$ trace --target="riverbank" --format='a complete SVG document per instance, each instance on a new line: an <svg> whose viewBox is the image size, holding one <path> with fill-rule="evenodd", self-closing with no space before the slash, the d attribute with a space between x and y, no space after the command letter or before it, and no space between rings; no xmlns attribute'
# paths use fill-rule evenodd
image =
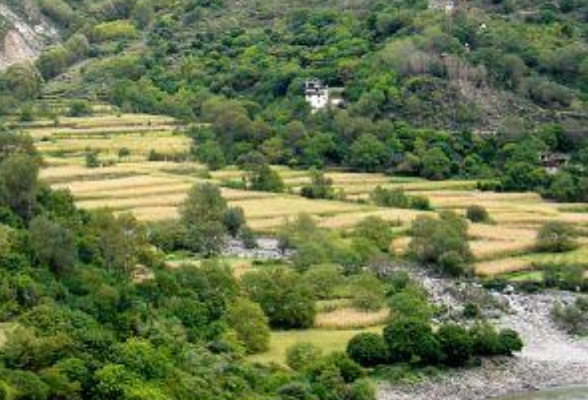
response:
<svg viewBox="0 0 588 400"><path fill-rule="evenodd" d="M455 370L441 376L412 385L396 385L380 384L378 400L486 400L514 393L577 385L588 385L588 341L575 339L558 329L551 320L550 313L555 303L571 303L577 295L568 292L548 291L533 294L510 292L490 292L486 293L499 304L504 305L504 310L496 315L493 322L499 326L518 330L525 343L525 347L521 353L510 359L491 359L483 360L482 365L476 368ZM436 303L441 306L454 309L464 305L460 295L469 290L472 285L419 273L419 279L427 289ZM475 286L475 290L485 290Z"/></svg>
<svg viewBox="0 0 588 400"><path fill-rule="evenodd" d="M523 358L516 358L507 360L485 360L480 368L456 370L440 377L413 385L381 385L378 395L378 400L485 400L520 392L526 392L550 388L588 384L588 360L584 363L578 363L547 361L535 361Z"/></svg>

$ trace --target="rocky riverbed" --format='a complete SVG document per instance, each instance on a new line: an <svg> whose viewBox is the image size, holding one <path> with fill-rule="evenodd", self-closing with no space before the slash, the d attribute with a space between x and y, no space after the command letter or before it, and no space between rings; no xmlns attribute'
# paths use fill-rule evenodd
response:
<svg viewBox="0 0 588 400"><path fill-rule="evenodd" d="M381 385L379 392L379 400L476 400L489 399L513 393L563 386L588 385L588 342L571 338L554 325L549 315L552 308L557 302L568 303L574 300L575 294L558 291L550 291L533 294L526 294L509 291L502 293L486 291L485 295L501 309L495 316L494 323L502 327L507 327L517 330L521 335L525 343L524 351L510 359L485 360L480 367L453 371L441 377L432 379L413 385ZM471 291L483 294L485 290L474 284L466 284L418 273L418 278L428 290L436 303L450 310L459 309L462 305L461 294Z"/></svg>

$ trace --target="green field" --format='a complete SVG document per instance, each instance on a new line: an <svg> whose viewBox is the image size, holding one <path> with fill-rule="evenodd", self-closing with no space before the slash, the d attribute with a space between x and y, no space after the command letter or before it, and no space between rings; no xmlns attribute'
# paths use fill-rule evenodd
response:
<svg viewBox="0 0 588 400"><path fill-rule="evenodd" d="M284 331L273 332L271 337L270 348L267 352L249 357L249 361L263 363L273 363L284 364L286 360L286 352L288 348L297 343L303 342L312 344L321 349L324 353L328 353L336 351L344 351L349 340L358 333L367 331L376 332L380 332L382 328L380 326L362 330L328 330L320 329Z"/></svg>

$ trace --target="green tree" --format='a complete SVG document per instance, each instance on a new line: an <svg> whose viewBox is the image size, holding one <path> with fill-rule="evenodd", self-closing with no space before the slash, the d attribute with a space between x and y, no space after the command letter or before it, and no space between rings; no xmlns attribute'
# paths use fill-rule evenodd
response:
<svg viewBox="0 0 588 400"><path fill-rule="evenodd" d="M394 237L393 233L388 222L377 216L371 216L365 218L356 225L353 232L353 235L367 240L374 244L379 250L386 252L390 251L393 237Z"/></svg>
<svg viewBox="0 0 588 400"><path fill-rule="evenodd" d="M219 253L224 245L226 237L227 231L223 223L223 219L227 210L227 205L226 201L222 196L218 187L211 184L197 184L189 191L188 196L180 208L180 221L185 226L186 232L186 236L185 245L191 250L209 256Z"/></svg>
<svg viewBox="0 0 588 400"><path fill-rule="evenodd" d="M413 223L411 229L412 238L409 244L409 251L418 261L436 265L445 272L454 275L466 273L468 264L473 258L469 245L467 235L467 223L460 217L453 213L445 213L438 219L427 216L418 217Z"/></svg>
<svg viewBox="0 0 588 400"><path fill-rule="evenodd" d="M437 333L437 337L441 346L441 351L443 355L443 362L448 365L453 366L461 366L466 364L470 359L473 353L473 341L468 330L458 325L450 324L441 326L441 327Z"/></svg>
<svg viewBox="0 0 588 400"><path fill-rule="evenodd" d="M270 339L270 332L268 324L268 319L259 305L245 298L239 298L229 305L227 309L227 321L230 327L235 330L237 337L244 345L249 354L259 353L268 350Z"/></svg>
<svg viewBox="0 0 588 400"><path fill-rule="evenodd" d="M262 191L280 193L284 191L285 187L284 183L279 174L268 165L266 163L261 165L257 166L250 170L247 175L247 179L249 183L249 189L257 191Z"/></svg>
<svg viewBox="0 0 588 400"><path fill-rule="evenodd" d="M251 299L260 305L269 319L271 326L275 328L290 329L308 328L313 325L316 312L315 299L309 288L304 283L301 276L297 273L288 269L277 267L244 274L242 281L244 289Z"/></svg>
<svg viewBox="0 0 588 400"><path fill-rule="evenodd" d="M388 361L388 348L382 336L378 334L366 332L367 333L361 333L353 337L349 342L347 346L347 354L356 362L365 367L372 367L377 365L384 364Z"/></svg>
<svg viewBox="0 0 588 400"><path fill-rule="evenodd" d="M36 199L38 191L38 180L39 168L37 160L28 155L20 154L16 154L9 157L0 164L0 192L3 202L9 206L11 210L26 220L32 217L36 203Z"/></svg>
<svg viewBox="0 0 588 400"><path fill-rule="evenodd" d="M567 223L556 221L548 222L541 226L537 235L536 242L536 246L540 251L551 252L563 252L572 250L578 247L577 237L577 233L574 227Z"/></svg>
<svg viewBox="0 0 588 400"><path fill-rule="evenodd" d="M246 220L244 212L241 207L229 207L225 212L223 216L223 223L227 230L229 234L233 237L237 237L241 231L241 230L246 224Z"/></svg>
<svg viewBox="0 0 588 400"><path fill-rule="evenodd" d="M315 365L322 356L322 351L316 346L307 342L298 342L287 349L286 354L286 364L295 371L304 371Z"/></svg>
<svg viewBox="0 0 588 400"><path fill-rule="evenodd" d="M315 170L311 171L311 180L310 184L303 186L300 191L301 196L312 199L335 199L335 191L333 187L333 180L325 176L324 172Z"/></svg>
<svg viewBox="0 0 588 400"><path fill-rule="evenodd" d="M30 235L31 245L36 255L41 262L46 264L56 272L62 273L71 269L75 264L77 257L77 248L73 233L66 228L42 216L32 219L30 226Z"/></svg>
<svg viewBox="0 0 588 400"><path fill-rule="evenodd" d="M386 147L377 137L371 134L363 134L355 141L354 141L349 150L348 163L357 170L369 172L380 171L386 167L389 157Z"/></svg>
<svg viewBox="0 0 588 400"><path fill-rule="evenodd" d="M33 100L39 95L43 81L43 80L39 72L34 65L26 63L10 66L4 73L2 78L9 92L19 100Z"/></svg>
<svg viewBox="0 0 588 400"><path fill-rule="evenodd" d="M407 362L419 364L435 364L440 360L442 355L440 344L429 323L423 321L411 319L399 319L394 321L384 329L383 337L388 347L391 359L400 362Z"/></svg>
<svg viewBox="0 0 588 400"><path fill-rule="evenodd" d="M447 155L437 146L426 151L421 158L421 165L420 174L426 178L436 180L446 179L451 174L451 161Z"/></svg>
<svg viewBox="0 0 588 400"><path fill-rule="evenodd" d="M222 168L226 166L226 159L223 151L219 144L215 141L209 140L196 147L196 155L199 161L206 164L209 169L214 171Z"/></svg>

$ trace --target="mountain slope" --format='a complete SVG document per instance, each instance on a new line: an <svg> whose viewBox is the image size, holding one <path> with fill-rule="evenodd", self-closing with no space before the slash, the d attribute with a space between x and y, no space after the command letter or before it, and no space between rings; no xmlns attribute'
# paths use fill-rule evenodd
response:
<svg viewBox="0 0 588 400"><path fill-rule="evenodd" d="M34 4L29 2L22 2L24 3L15 5L5 4L0 4L0 70L6 69L7 67L16 63L34 59L40 55L44 48L58 38L58 32L54 26L45 18L41 14Z"/></svg>

